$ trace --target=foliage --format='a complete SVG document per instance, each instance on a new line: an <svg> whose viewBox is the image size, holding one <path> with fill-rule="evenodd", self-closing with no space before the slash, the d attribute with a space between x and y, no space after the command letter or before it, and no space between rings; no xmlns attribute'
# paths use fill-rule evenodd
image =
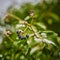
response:
<svg viewBox="0 0 60 60"><path fill-rule="evenodd" d="M33 5L29 3L28 3L22 6L21 7L20 9L16 9L14 8L10 10L9 11L7 14L7 15L4 20L5 23L2 25L1 23L0 26L1 24L2 28L4 27L6 28L3 33L4 34L1 34L3 38L3 40L1 44L0 45L0 60L59 60L60 58L60 37L58 36L60 32L58 31L60 31L59 27L60 21L59 14L56 14L55 11L57 10L54 10L55 6L55 5L52 1L50 4L44 1L41 5L41 3L35 4L37 5Z"/></svg>

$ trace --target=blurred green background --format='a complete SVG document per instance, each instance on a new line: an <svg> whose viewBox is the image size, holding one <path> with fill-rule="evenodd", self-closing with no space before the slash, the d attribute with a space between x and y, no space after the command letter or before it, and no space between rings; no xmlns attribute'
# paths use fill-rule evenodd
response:
<svg viewBox="0 0 60 60"><path fill-rule="evenodd" d="M19 9L13 8L15 7L11 7L8 9L8 13L10 13L10 15L5 16L5 17L3 20L3 24L1 20L2 20L1 18L0 21L0 41L1 39L0 44L0 60L60 60L60 0L53 0L50 2L49 0L45 1L47 0L42 0L42 2L40 3L35 4L27 3L23 4ZM24 34L24 35L29 34L29 38L23 40L19 39L16 32L18 31L16 30L20 30L18 29L25 31ZM22 26L21 21L25 21L30 24L31 24L32 27L35 32L36 30L37 35L41 36L40 37L40 39L35 37L36 36L31 36L30 38L30 35L34 34L34 33L30 27L26 25L23 24ZM35 16L30 16L31 11L33 11L34 15ZM31 22L32 20L32 24ZM26 28L27 26L27 30ZM14 15L11 15L12 14Z"/></svg>

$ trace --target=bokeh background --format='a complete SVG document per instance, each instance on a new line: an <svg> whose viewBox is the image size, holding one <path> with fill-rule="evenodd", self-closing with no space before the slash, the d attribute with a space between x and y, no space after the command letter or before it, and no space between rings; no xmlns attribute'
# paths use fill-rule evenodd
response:
<svg viewBox="0 0 60 60"><path fill-rule="evenodd" d="M0 0L0 60L60 60L60 0ZM21 36L23 36L27 34L29 34L29 38L27 38L23 40L19 39L16 32L19 30L21 30L25 31L24 35ZM21 21L25 21L30 24L31 24L32 27L34 31L36 31L37 35L41 36L40 37L40 39L35 37L35 36L32 35L36 32L31 32L33 31L32 30L28 25L28 27L25 25L23 24L22 26ZM34 15L33 18L31 15L30 17L30 12L33 11ZM32 24L31 22L32 20ZM27 27L27 30L26 28Z"/></svg>

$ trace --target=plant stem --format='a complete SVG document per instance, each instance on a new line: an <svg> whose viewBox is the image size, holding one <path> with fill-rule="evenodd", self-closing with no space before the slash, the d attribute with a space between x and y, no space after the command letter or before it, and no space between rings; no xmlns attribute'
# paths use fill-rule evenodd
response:
<svg viewBox="0 0 60 60"><path fill-rule="evenodd" d="M28 25L24 30L23 32L24 32L28 29Z"/></svg>
<svg viewBox="0 0 60 60"><path fill-rule="evenodd" d="M15 42L14 41L9 35L5 34L5 35L11 42Z"/></svg>
<svg viewBox="0 0 60 60"><path fill-rule="evenodd" d="M12 17L18 20L20 20L20 18L13 14L9 13L7 15Z"/></svg>
<svg viewBox="0 0 60 60"><path fill-rule="evenodd" d="M12 55L11 60L15 60L14 53L12 53Z"/></svg>

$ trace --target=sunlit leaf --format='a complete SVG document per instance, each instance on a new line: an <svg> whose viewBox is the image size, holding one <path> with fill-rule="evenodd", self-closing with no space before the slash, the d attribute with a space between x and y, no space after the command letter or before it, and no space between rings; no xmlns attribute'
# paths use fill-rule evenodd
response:
<svg viewBox="0 0 60 60"><path fill-rule="evenodd" d="M28 16L23 20L29 20L30 18L30 16Z"/></svg>
<svg viewBox="0 0 60 60"><path fill-rule="evenodd" d="M40 28L45 29L46 29L46 26L44 24L40 23L36 23Z"/></svg>

